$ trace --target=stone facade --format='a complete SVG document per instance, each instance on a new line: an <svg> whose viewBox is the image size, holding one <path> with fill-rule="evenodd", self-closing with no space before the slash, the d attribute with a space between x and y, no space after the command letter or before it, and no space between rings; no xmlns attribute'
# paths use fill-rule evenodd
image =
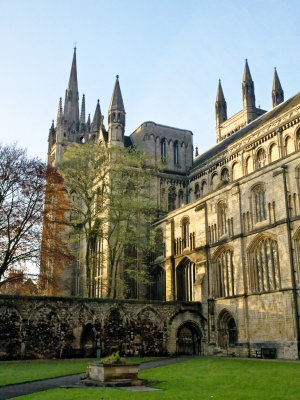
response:
<svg viewBox="0 0 300 400"><path fill-rule="evenodd" d="M78 97L71 94L78 91L73 58L73 63L64 113L60 102L57 126L52 125L49 135L49 162L55 165L61 159L61 147L84 140L99 140L109 145L133 146L144 151L154 158L163 162L164 170L160 172L153 186L153 195L157 201L158 218L153 225L164 248L153 262L152 273L155 281L149 292L151 299L172 301L201 302L207 333L202 350L206 354L231 354L243 356L274 356L282 358L297 358L300 353L299 313L300 267L300 93L284 101L284 94L275 69L272 91L273 109L267 112L255 106L254 84L246 61L242 84L243 110L227 119L227 106L220 81L216 102L216 146L193 158L193 133L187 130L169 127L149 121L142 124L129 136L125 136L125 110L117 77L108 116L108 131L104 126L99 104L92 123L85 121L85 104L83 100L80 121L78 114ZM197 338L201 333L190 324L179 333L168 336L168 347L175 349L175 339L193 343L193 351L197 352Z"/></svg>
<svg viewBox="0 0 300 400"><path fill-rule="evenodd" d="M197 331L197 338L199 346L199 354L206 352L205 343L205 321L203 317L200 303L157 302L119 301L104 299L86 299L54 297L33 297L9 296L1 295L0 300L0 360L17 359L85 357L95 357L97 347L103 356L110 354L112 346L119 349L121 355L129 356L150 355L163 355L181 352L178 340L178 334L187 323L193 325ZM187 341L186 345L190 346L191 342Z"/></svg>

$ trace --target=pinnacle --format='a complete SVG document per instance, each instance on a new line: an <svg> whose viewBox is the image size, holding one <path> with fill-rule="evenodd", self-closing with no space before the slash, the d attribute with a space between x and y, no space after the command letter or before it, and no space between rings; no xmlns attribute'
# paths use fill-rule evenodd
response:
<svg viewBox="0 0 300 400"><path fill-rule="evenodd" d="M243 82L252 81L252 79L248 63L247 58L245 61L245 67L244 71Z"/></svg>
<svg viewBox="0 0 300 400"><path fill-rule="evenodd" d="M274 71L273 87L273 91L275 92L278 91L282 91L282 87L280 82L276 68L275 66Z"/></svg>
<svg viewBox="0 0 300 400"><path fill-rule="evenodd" d="M121 111L125 112L122 96L119 83L119 75L116 75L116 80L112 97L109 109L109 111L115 110L113 111Z"/></svg>
<svg viewBox="0 0 300 400"><path fill-rule="evenodd" d="M222 88L221 84L221 80L219 79L218 89L217 94L216 102L226 102L225 99Z"/></svg>
<svg viewBox="0 0 300 400"><path fill-rule="evenodd" d="M91 127L91 131L97 131L98 133L101 123L101 115L100 102L98 98L93 121Z"/></svg>

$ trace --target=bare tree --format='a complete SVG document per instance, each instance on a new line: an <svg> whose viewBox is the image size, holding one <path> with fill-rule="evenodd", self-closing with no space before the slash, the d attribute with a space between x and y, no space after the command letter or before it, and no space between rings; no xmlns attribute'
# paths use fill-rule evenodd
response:
<svg viewBox="0 0 300 400"><path fill-rule="evenodd" d="M16 148L16 145L8 146L4 146L0 145L0 286L4 284L9 277L9 270L20 268L24 270L25 262L38 263L40 256L40 250L41 230L43 215L46 168L45 164L40 160L36 158L29 158L25 150Z"/></svg>

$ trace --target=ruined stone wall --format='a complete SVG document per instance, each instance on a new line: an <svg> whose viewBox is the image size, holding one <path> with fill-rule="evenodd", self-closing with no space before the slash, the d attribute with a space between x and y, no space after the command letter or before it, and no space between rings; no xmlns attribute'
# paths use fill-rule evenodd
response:
<svg viewBox="0 0 300 400"><path fill-rule="evenodd" d="M112 347L117 347L122 355L157 355L172 354L176 352L176 339L177 331L185 321L192 322L202 334L205 341L205 323L201 313L201 303L186 304L175 302L150 302L111 300L105 299L86 299L53 297L7 296L1 295L0 300L0 359L43 358L93 357L96 353L96 348L100 348L103 356L109 354Z"/></svg>

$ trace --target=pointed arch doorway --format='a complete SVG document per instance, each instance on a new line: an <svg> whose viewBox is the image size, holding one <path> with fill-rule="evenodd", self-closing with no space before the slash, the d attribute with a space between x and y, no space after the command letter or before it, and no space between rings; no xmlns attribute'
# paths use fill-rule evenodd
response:
<svg viewBox="0 0 300 400"><path fill-rule="evenodd" d="M177 354L182 355L201 355L201 341L202 335L200 329L194 323L190 322L186 322L179 327L177 333Z"/></svg>

